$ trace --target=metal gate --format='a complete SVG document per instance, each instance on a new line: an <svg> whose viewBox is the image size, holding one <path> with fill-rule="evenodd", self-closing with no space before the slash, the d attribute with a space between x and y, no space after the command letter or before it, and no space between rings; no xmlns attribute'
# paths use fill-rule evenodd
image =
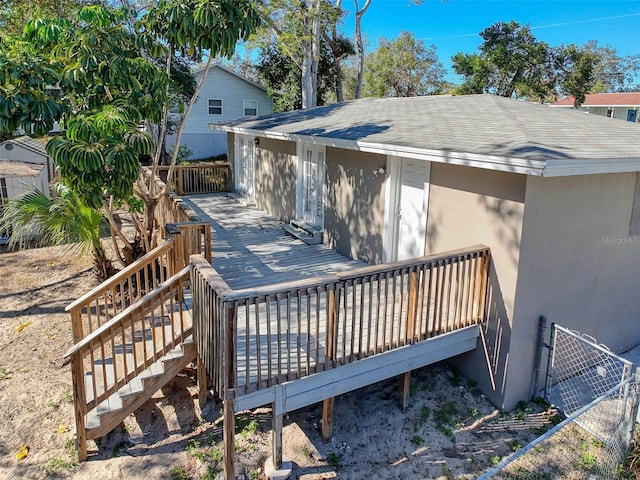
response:
<svg viewBox="0 0 640 480"><path fill-rule="evenodd" d="M568 416L589 404L619 384L632 377L633 364L610 351L607 347L597 343L594 338L565 328L552 322L550 332L550 340L548 344L544 343L542 337L539 352L548 347L546 373L544 379L544 385L541 396L550 404L554 405L563 413Z"/></svg>

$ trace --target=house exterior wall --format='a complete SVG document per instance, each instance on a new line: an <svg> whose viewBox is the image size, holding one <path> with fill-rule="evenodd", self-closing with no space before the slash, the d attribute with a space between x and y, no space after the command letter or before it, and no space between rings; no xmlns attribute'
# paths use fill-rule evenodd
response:
<svg viewBox="0 0 640 480"><path fill-rule="evenodd" d="M326 148L325 219L324 227L325 233L324 243L349 258L356 258L369 263L380 263L382 259L384 230L385 225L384 218L384 188L385 176L373 172L378 168L386 166L386 155L359 152L335 148Z"/></svg>
<svg viewBox="0 0 640 480"><path fill-rule="evenodd" d="M640 237L629 234L637 173L589 175L553 178L529 177L527 181L526 203L520 253L520 270L518 278L511 351L518 353L511 358L507 379L508 386L507 399L514 401L530 394L533 377L536 333L539 315L545 315L550 321L592 336L615 351L620 352L640 343L638 277L640 270Z"/></svg>
<svg viewBox="0 0 640 480"><path fill-rule="evenodd" d="M256 193L255 198L257 206L268 213L286 222L295 217L296 211L297 156L295 142L260 138L260 144L256 149Z"/></svg>
<svg viewBox="0 0 640 480"><path fill-rule="evenodd" d="M613 108L614 115L613 118L621 120L627 120L627 114L628 110L638 110L640 107L627 107L617 106ZM592 114L603 116L607 116L608 107L586 107L587 111Z"/></svg>
<svg viewBox="0 0 640 480"><path fill-rule="evenodd" d="M273 113L273 104L272 100L265 91L221 68L214 66L210 71L194 106L186 122L181 142L194 152L189 159L198 159L230 152L227 148L226 136L224 132L212 131L209 127L209 123L219 123L238 119L244 116L243 105L243 100L258 100L258 116ZM208 99L223 99L222 115L214 114L209 114ZM175 136L169 136L167 140L167 148L170 149L175 144ZM197 74L195 81L199 81L201 74Z"/></svg>
<svg viewBox="0 0 640 480"><path fill-rule="evenodd" d="M479 244L487 245L491 250L490 280L487 299L488 311L487 321L483 328L484 345L480 341L477 349L456 359L456 363L466 375L477 380L482 391L499 407L509 408L513 405L505 403L505 373L510 359L514 306L520 258L519 253L523 220L526 180L524 175L436 163L432 163L427 221L426 254L432 254Z"/></svg>
<svg viewBox="0 0 640 480"><path fill-rule="evenodd" d="M39 190L49 197L49 192L48 183L46 177L46 172L44 168L38 175L34 176L5 177L4 179L6 183L7 191L7 198L10 199L32 190L34 188Z"/></svg>

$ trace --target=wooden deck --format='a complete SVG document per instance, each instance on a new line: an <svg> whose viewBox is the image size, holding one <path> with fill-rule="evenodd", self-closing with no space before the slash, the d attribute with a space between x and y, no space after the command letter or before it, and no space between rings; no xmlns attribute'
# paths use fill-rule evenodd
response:
<svg viewBox="0 0 640 480"><path fill-rule="evenodd" d="M182 197L185 204L192 208L205 221L211 222L212 230L213 266L227 284L234 290L275 284L300 280L361 267L367 264L356 260L351 260L322 245L309 245L287 234L282 228L283 223L254 207L244 205L224 194L214 195L209 194Z"/></svg>
<svg viewBox="0 0 640 480"><path fill-rule="evenodd" d="M334 390L357 388L358 382L371 383L475 348L478 333L477 324L482 320L488 248L480 246L435 256L373 266L349 259L321 245L309 245L287 234L279 221L256 209L224 195L183 196L185 203L212 226L212 267L202 260L192 264L192 285L194 297L194 334L198 350L219 394L232 390L236 407L249 408L265 403L282 384L297 398L284 395L292 406L322 400Z"/></svg>

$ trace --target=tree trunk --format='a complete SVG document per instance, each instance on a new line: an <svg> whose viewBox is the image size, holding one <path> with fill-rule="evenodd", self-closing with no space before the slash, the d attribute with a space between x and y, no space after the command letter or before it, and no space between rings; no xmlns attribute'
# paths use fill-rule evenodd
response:
<svg viewBox="0 0 640 480"><path fill-rule="evenodd" d="M303 56L301 74L302 96L302 109L315 107L317 104L317 80L319 59L320 39L320 12L321 4L320 0L314 0L304 19L306 37L303 41Z"/></svg>
<svg viewBox="0 0 640 480"><path fill-rule="evenodd" d="M356 42L357 64L357 77L355 97L357 98L361 98L362 92L364 61L364 45L362 37L361 24L362 17L366 12L372 0L366 0L364 5L360 11L358 8L358 0L354 0L355 8L355 30Z"/></svg>

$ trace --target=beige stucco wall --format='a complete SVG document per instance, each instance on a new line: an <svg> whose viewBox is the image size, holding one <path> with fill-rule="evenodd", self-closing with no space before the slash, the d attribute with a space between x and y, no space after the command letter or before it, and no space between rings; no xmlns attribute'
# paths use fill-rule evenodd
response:
<svg viewBox="0 0 640 480"><path fill-rule="evenodd" d="M426 252L430 254L480 244L489 245L492 257L488 298L488 320L483 328L483 336L476 351L464 355L456 359L456 363L466 375L478 381L483 392L499 407L509 408L513 405L505 405L505 374L509 359L509 343L512 337L512 324L519 260L519 254L524 208L526 177L522 175L465 167L433 163L431 169L431 178L427 225Z"/></svg>
<svg viewBox="0 0 640 480"><path fill-rule="evenodd" d="M359 259L371 263L380 263L382 258L384 226L384 186L385 176L373 172L375 169L386 166L386 155L358 152L334 148L326 148L325 234L324 243L346 256Z"/></svg>
<svg viewBox="0 0 640 480"><path fill-rule="evenodd" d="M260 144L256 148L256 203L258 207L270 214L286 222L295 217L296 209L297 154L295 142L260 138Z"/></svg>
<svg viewBox="0 0 640 480"><path fill-rule="evenodd" d="M511 399L530 392L538 316L545 314L548 320L593 336L600 342L619 352L640 343L640 297L638 290L640 275L640 238L628 235L636 176L635 172L621 174L589 175L555 178L528 177L520 257L520 269L517 287L511 360L508 372L509 391L507 397Z"/></svg>

